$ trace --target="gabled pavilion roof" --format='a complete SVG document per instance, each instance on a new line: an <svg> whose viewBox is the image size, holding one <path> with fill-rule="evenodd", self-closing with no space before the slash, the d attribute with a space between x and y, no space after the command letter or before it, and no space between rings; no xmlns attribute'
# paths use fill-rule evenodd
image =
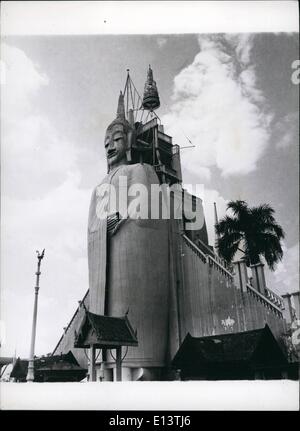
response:
<svg viewBox="0 0 300 431"><path fill-rule="evenodd" d="M137 346L138 344L137 336L132 327L127 317L113 317L101 315L97 315L86 310L85 309L85 314L80 326L78 333L75 332L75 340L74 347L80 348L84 348L88 347L92 344L99 348L107 347L111 348L119 346Z"/></svg>
<svg viewBox="0 0 300 431"><path fill-rule="evenodd" d="M267 323L264 328L242 332L202 337L193 337L188 333L171 363L178 368L189 366L195 367L200 366L214 366L238 363L247 363L255 365L257 367L262 367L278 365L286 365L287 360L282 350L273 335Z"/></svg>
<svg viewBox="0 0 300 431"><path fill-rule="evenodd" d="M85 374L87 370L80 367L77 361L71 351L66 354L36 357L34 359L35 380L39 380L40 377L46 372L58 373L60 374L65 372L70 373ZM28 368L28 360L18 358L15 363L10 376L11 378L22 379L26 379ZM56 380L59 381L59 378Z"/></svg>

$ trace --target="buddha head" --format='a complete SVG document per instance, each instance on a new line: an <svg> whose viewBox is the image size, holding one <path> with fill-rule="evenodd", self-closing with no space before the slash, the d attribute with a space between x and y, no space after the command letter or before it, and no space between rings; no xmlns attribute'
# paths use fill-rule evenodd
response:
<svg viewBox="0 0 300 431"><path fill-rule="evenodd" d="M133 134L133 130L129 123L125 118L124 99L122 92L121 91L119 98L118 106L117 115L116 119L109 125L106 131L105 140L105 148L108 166L108 171L116 167L121 165L128 164L130 160L130 154L131 142Z"/></svg>

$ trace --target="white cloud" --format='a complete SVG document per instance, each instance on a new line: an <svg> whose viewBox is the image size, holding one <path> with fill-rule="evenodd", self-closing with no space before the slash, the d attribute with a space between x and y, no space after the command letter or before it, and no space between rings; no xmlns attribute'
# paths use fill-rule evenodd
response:
<svg viewBox="0 0 300 431"><path fill-rule="evenodd" d="M58 137L53 127L46 118L40 115L28 115L14 121L11 116L9 125L5 120L3 123L3 146L2 151L3 173L3 182L2 186L3 194L17 196L21 199L31 198L44 195L54 187L58 186L66 180L68 171L76 171L76 160L78 156L78 151L68 142L63 139Z"/></svg>
<svg viewBox="0 0 300 431"><path fill-rule="evenodd" d="M5 78L1 89L2 93L2 110L1 115L7 119L14 118L19 114L23 115L32 110L32 101L39 91L42 86L48 85L48 79L46 75L40 71L38 65L35 65L26 55L22 50L3 43L1 47L2 66L5 74Z"/></svg>
<svg viewBox="0 0 300 431"><path fill-rule="evenodd" d="M246 33L245 34L241 34L237 35L233 34L227 34L226 37L227 40L233 42L234 46L235 45L237 56L239 60L242 64L248 64L250 60L250 55L252 47L253 38L254 37Z"/></svg>
<svg viewBox="0 0 300 431"><path fill-rule="evenodd" d="M249 63L252 45L252 38L247 35L234 35L230 36L199 36L200 51L189 66L182 70L174 79L173 103L169 114L165 115L163 119L166 129L174 138L174 142L185 145L184 132L196 147L193 151L193 158L190 153L182 152L182 160L186 168L197 175L199 168L209 168L216 165L224 176L246 174L256 169L257 163L268 145L270 116L265 114L261 106L264 99L262 94L256 85L255 71L253 66Z"/></svg>
<svg viewBox="0 0 300 431"><path fill-rule="evenodd" d="M283 257L282 261L277 264L276 270L272 273L268 274L269 283L269 287L274 289L281 294L298 291L299 289L299 243L297 243L293 246L288 249L284 243L283 248Z"/></svg>
<svg viewBox="0 0 300 431"><path fill-rule="evenodd" d="M274 129L274 133L276 141L276 147L279 149L287 149L294 145L298 142L299 138L299 112L290 112L283 117L279 122L275 124Z"/></svg>
<svg viewBox="0 0 300 431"><path fill-rule="evenodd" d="M68 172L76 170L76 160L78 156L78 152L72 144L68 142L62 137L58 136L54 127L45 116L36 111L36 104L43 95L44 86L50 85L49 80L44 73L39 72L37 68L22 50L3 44L3 60L6 66L6 76L1 99L2 125L1 129L2 147L2 164L3 168L2 177L2 194L22 198L31 198L43 195L66 180Z"/></svg>
<svg viewBox="0 0 300 431"><path fill-rule="evenodd" d="M199 180L203 179L203 181L210 181L211 177L211 172L209 168L203 167L199 167L197 171L197 176L199 179Z"/></svg>

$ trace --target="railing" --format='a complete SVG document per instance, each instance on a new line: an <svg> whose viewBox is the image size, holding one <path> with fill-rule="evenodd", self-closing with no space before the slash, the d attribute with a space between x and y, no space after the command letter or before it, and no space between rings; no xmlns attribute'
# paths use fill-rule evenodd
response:
<svg viewBox="0 0 300 431"><path fill-rule="evenodd" d="M259 292L255 289L248 282L246 286L247 290L247 293L254 297L258 302L262 303L265 307L269 309L281 318L283 318L282 309L280 304L284 304L280 297L272 292L268 288L267 290L269 295L272 294L274 299L281 300L277 305L265 296ZM204 263L208 263L213 266L217 269L224 275L230 279L233 280L234 277L232 273L221 264L213 257L211 255L207 255L200 250L195 243L190 240L187 236L183 234L183 238L185 242L201 259Z"/></svg>
<svg viewBox="0 0 300 431"><path fill-rule="evenodd" d="M202 261L206 263L208 261L210 265L212 265L218 269L223 275L227 276L232 279L233 279L233 274L227 269L215 258L208 254L203 253L198 246L185 235L183 233L183 237L188 246L193 249L196 254L198 254Z"/></svg>
<svg viewBox="0 0 300 431"><path fill-rule="evenodd" d="M280 317L282 318L283 316L281 309L272 302L265 296L252 287L248 282L246 286L247 290L247 294L248 293L258 301L262 303L265 307L269 308L269 309Z"/></svg>
<svg viewBox="0 0 300 431"><path fill-rule="evenodd" d="M158 132L158 138L161 140L167 142L172 148L172 136L171 138L168 134L167 136L166 134L159 131Z"/></svg>
<svg viewBox="0 0 300 431"><path fill-rule="evenodd" d="M203 253L195 244L195 243L190 240L187 236L183 234L183 239L184 239L186 244L199 256L204 263L208 262L207 261L207 257L206 254Z"/></svg>
<svg viewBox="0 0 300 431"><path fill-rule="evenodd" d="M278 295L276 294L272 291L266 287L265 290L265 294L268 299L282 310L285 308L284 305L283 299Z"/></svg>
<svg viewBox="0 0 300 431"><path fill-rule="evenodd" d="M172 146L172 153L173 155L178 154L179 154L180 150L180 149L179 145L176 144Z"/></svg>
<svg viewBox="0 0 300 431"><path fill-rule="evenodd" d="M212 265L218 269L223 275L227 276L232 279L233 279L233 274L223 265L215 258L210 255L208 255L208 259L211 266Z"/></svg>
<svg viewBox="0 0 300 431"><path fill-rule="evenodd" d="M54 349L52 353L52 355L54 355L65 335L68 331L72 324L75 318L78 314L82 303L83 304L86 299L89 292L89 289L88 289L85 294L82 300L77 302L79 303L79 305L76 310L68 324L67 327L63 327L64 331L62 335Z"/></svg>

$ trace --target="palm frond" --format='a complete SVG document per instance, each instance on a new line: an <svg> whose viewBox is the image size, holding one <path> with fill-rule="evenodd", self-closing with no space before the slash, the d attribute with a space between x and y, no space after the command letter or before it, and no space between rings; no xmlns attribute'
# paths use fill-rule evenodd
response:
<svg viewBox="0 0 300 431"><path fill-rule="evenodd" d="M219 256L226 260L227 262L231 262L238 249L240 243L243 236L241 233L237 232L231 232L233 233L223 235L218 238L217 244Z"/></svg>
<svg viewBox="0 0 300 431"><path fill-rule="evenodd" d="M238 215L239 216L244 213L248 212L248 205L245 201L241 200L237 200L235 201L230 201L227 205L227 209L231 209L234 215Z"/></svg>
<svg viewBox="0 0 300 431"><path fill-rule="evenodd" d="M220 222L215 225L216 232L219 236L220 235L227 233L235 232L240 230L240 225L238 220L227 215L220 221Z"/></svg>

